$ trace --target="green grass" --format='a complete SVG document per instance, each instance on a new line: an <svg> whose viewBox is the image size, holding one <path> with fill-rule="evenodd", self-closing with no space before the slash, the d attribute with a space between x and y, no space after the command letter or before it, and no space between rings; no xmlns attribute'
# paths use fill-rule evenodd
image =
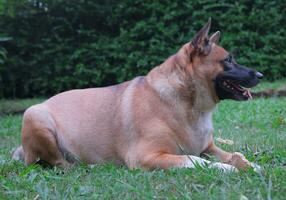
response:
<svg viewBox="0 0 286 200"><path fill-rule="evenodd" d="M10 160L10 151L20 144L21 115L5 115L0 118L0 199L109 199L211 199L285 199L286 191L286 98L272 98L268 99L261 99L245 102L224 101L219 105L214 117L215 136L234 140L233 146L218 144L217 145L229 151L238 151L246 155L248 159L259 164L263 169L262 173L256 173L251 170L244 172L225 174L215 170L205 169L178 169L149 171L137 170L129 170L124 167L117 167L111 164L94 166L78 166L66 171L58 169L44 169L36 165L25 167L22 163ZM262 83L260 89L272 87L279 87L286 82L282 81L276 83ZM10 101L1 101L0 105L9 104Z"/></svg>
<svg viewBox="0 0 286 200"><path fill-rule="evenodd" d="M15 100L11 100L7 101L7 100L0 99L0 115L12 113L22 113L26 108L43 101L43 99L41 98L37 98L33 99L27 99L21 100L17 99Z"/></svg>
<svg viewBox="0 0 286 200"><path fill-rule="evenodd" d="M274 82L263 82L257 86L252 89L251 90L255 92L261 91L262 90L274 88L277 89L281 88L285 88L286 84L286 79L280 79L282 80L277 80Z"/></svg>

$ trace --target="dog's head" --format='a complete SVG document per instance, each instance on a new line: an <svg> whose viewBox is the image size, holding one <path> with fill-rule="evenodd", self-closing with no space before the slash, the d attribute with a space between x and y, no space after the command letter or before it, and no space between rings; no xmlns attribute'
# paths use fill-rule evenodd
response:
<svg viewBox="0 0 286 200"><path fill-rule="evenodd" d="M216 97L214 98L221 100L226 99L243 100L247 100L252 98L250 93L247 88L253 87L259 83L259 81L263 76L261 73L254 70L238 64L230 53L228 53L225 49L218 45L220 35L219 31L215 33L210 37L208 37L208 33L211 25L211 20L209 20L207 24L199 31L191 42L184 45L180 52L184 52L185 56L187 53L189 61L184 63L184 65L191 66L192 73L198 76L202 79L206 80L208 87L212 89L211 93Z"/></svg>

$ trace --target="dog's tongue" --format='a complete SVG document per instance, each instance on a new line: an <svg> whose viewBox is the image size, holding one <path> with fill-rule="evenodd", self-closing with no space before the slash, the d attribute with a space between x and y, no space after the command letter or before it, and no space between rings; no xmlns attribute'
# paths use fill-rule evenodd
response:
<svg viewBox="0 0 286 200"><path fill-rule="evenodd" d="M252 95L251 94L249 89L245 89L245 92L244 90L243 95L248 97L249 99L253 99Z"/></svg>

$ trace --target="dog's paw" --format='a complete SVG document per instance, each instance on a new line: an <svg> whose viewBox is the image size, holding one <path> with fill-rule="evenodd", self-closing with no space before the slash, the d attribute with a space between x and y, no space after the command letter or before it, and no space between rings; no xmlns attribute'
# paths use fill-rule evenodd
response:
<svg viewBox="0 0 286 200"><path fill-rule="evenodd" d="M233 165L234 166L239 169L247 169L252 167L251 161L250 163L247 159L246 159L244 155L238 152L234 152L231 157L228 163L229 164Z"/></svg>

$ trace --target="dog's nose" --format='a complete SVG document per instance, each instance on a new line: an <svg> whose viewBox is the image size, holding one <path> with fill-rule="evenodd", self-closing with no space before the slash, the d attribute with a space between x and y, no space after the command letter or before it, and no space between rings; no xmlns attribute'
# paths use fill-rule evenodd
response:
<svg viewBox="0 0 286 200"><path fill-rule="evenodd" d="M255 74L258 79L262 79L263 78L263 74L259 72L256 72Z"/></svg>

